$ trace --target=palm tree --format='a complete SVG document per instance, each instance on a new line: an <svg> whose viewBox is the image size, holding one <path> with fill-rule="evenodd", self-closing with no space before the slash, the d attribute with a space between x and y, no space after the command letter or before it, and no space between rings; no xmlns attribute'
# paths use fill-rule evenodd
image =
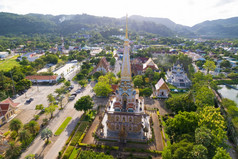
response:
<svg viewBox="0 0 238 159"><path fill-rule="evenodd" d="M10 142L9 144L9 148L6 152L6 156L5 154L6 159L13 159L18 158L19 154L20 156L21 150L21 149L19 145L18 145L14 142Z"/></svg>
<svg viewBox="0 0 238 159"><path fill-rule="evenodd" d="M52 137L52 131L48 128L44 128L46 129L42 130L41 135L41 139L45 140L46 138L47 140L46 144L47 143L49 142L49 138Z"/></svg>
<svg viewBox="0 0 238 159"><path fill-rule="evenodd" d="M16 131L18 135L19 128L20 129L22 126L22 122L18 119L15 119L11 120L9 127L10 130L12 131Z"/></svg>
<svg viewBox="0 0 238 159"><path fill-rule="evenodd" d="M31 134L35 135L39 130L40 129L39 124L35 121L34 120L30 121L27 125L26 123L25 128L29 130Z"/></svg>
<svg viewBox="0 0 238 159"><path fill-rule="evenodd" d="M19 139L23 144L28 143L29 140L31 136L28 131L24 129L25 130L20 131L19 135Z"/></svg>

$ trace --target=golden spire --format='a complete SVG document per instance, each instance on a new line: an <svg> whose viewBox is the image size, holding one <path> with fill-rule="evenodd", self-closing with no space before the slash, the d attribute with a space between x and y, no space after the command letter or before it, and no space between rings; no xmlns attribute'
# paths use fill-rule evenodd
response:
<svg viewBox="0 0 238 159"><path fill-rule="evenodd" d="M126 15L126 35L125 39L128 39L128 15Z"/></svg>
<svg viewBox="0 0 238 159"><path fill-rule="evenodd" d="M124 44L123 62L122 65L121 77L121 81L131 81L131 71L130 60L129 49L130 45L129 47L128 31L128 19L126 14L126 32Z"/></svg>

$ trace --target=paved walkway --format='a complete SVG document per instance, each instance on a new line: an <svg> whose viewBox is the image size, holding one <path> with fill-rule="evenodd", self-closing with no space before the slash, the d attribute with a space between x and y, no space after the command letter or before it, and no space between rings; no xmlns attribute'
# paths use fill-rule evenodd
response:
<svg viewBox="0 0 238 159"><path fill-rule="evenodd" d="M163 143L161 131L159 122L158 118L157 113L153 112L155 113L152 113L152 119L154 124L153 126L155 137L156 146L156 150L161 151L163 150Z"/></svg>
<svg viewBox="0 0 238 159"><path fill-rule="evenodd" d="M87 132L86 135L83 140L82 143L90 144L94 144L94 137L92 137L93 132L96 130L97 126L100 122L99 120L99 116L97 115L91 126Z"/></svg>

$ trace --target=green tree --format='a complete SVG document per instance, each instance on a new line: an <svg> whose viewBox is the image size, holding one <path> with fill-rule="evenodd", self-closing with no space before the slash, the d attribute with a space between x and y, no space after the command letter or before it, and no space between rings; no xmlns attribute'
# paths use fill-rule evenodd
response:
<svg viewBox="0 0 238 159"><path fill-rule="evenodd" d="M18 119L12 119L10 123L9 128L11 131L16 131L18 135L18 131L21 129L22 125L22 122Z"/></svg>
<svg viewBox="0 0 238 159"><path fill-rule="evenodd" d="M36 135L36 134L40 129L40 127L38 123L34 120L31 121L24 126L25 128L25 129L29 130L29 131L32 135Z"/></svg>
<svg viewBox="0 0 238 159"><path fill-rule="evenodd" d="M43 104L38 104L37 106L36 104L35 110L43 110L44 108Z"/></svg>
<svg viewBox="0 0 238 159"><path fill-rule="evenodd" d="M111 85L109 83L109 79L105 76L100 76L98 80L98 82L93 89L95 92L97 96L108 96L110 92L111 93L112 92Z"/></svg>
<svg viewBox="0 0 238 159"><path fill-rule="evenodd" d="M86 87L84 86L89 82L85 79L81 80L78 82L82 87Z"/></svg>
<svg viewBox="0 0 238 159"><path fill-rule="evenodd" d="M204 65L204 67L207 71L207 74L209 74L209 71L214 71L216 67L215 62L207 60Z"/></svg>
<svg viewBox="0 0 238 159"><path fill-rule="evenodd" d="M47 97L48 102L51 104L55 102L55 99L53 95L51 94L50 93Z"/></svg>
<svg viewBox="0 0 238 159"><path fill-rule="evenodd" d="M213 139L211 143L212 146L216 147L224 143L224 142L227 138L225 128L226 130L226 124L224 118L221 114L220 112L220 108L216 108L212 106L208 106L204 108L203 109L199 115L199 120L198 125L206 127L211 130L212 137Z"/></svg>
<svg viewBox="0 0 238 159"><path fill-rule="evenodd" d="M78 111L82 111L82 110L86 112L87 111L90 109L92 109L93 105L94 105L93 100L89 95L88 96L84 96L82 97L75 103L74 108Z"/></svg>
<svg viewBox="0 0 238 159"><path fill-rule="evenodd" d="M136 86L141 87L143 84L143 79L141 75L137 75L134 79L133 82L135 87L138 87Z"/></svg>
<svg viewBox="0 0 238 159"><path fill-rule="evenodd" d="M49 138L52 137L52 131L48 128L44 128L46 129L42 130L41 135L41 139L45 140L46 138L47 140L47 144L49 142Z"/></svg>
<svg viewBox="0 0 238 159"><path fill-rule="evenodd" d="M192 136L194 136L194 133L196 129L198 126L198 122L199 118L196 112L179 112L178 114L173 117L175 118L169 118L166 122L166 132L170 137L172 142L177 142L181 139L181 135L184 134L189 134Z"/></svg>
<svg viewBox="0 0 238 159"><path fill-rule="evenodd" d="M145 76L149 78L151 82L152 78L153 80L154 74L154 73L152 69L151 68L147 68L145 72Z"/></svg>
<svg viewBox="0 0 238 159"><path fill-rule="evenodd" d="M24 144L22 145L27 145L29 143L31 135L30 134L27 130L23 130L21 132L20 130L19 136L19 140Z"/></svg>
<svg viewBox="0 0 238 159"><path fill-rule="evenodd" d="M93 76L96 80L101 76L104 74L100 71L101 72L95 72L93 75Z"/></svg>
<svg viewBox="0 0 238 159"><path fill-rule="evenodd" d="M195 132L195 140L196 144L201 144L208 148L211 144L212 140L212 137L211 130L205 127L200 127L196 129Z"/></svg>
<svg viewBox="0 0 238 159"><path fill-rule="evenodd" d="M112 59L111 57L110 64L111 66L115 66L116 60L114 57Z"/></svg>
<svg viewBox="0 0 238 159"><path fill-rule="evenodd" d="M67 87L69 87L71 85L70 81L66 81L65 83L64 81L64 85Z"/></svg>
<svg viewBox="0 0 238 159"><path fill-rule="evenodd" d="M208 105L214 105L214 100L215 96L212 90L207 86L203 86L198 90L196 91L195 100L196 105L201 108L202 107Z"/></svg>
<svg viewBox="0 0 238 159"><path fill-rule="evenodd" d="M9 144L9 148L6 152L5 157L7 159L14 159L18 158L19 154L20 156L21 151L21 147L14 142L10 142Z"/></svg>
<svg viewBox="0 0 238 159"><path fill-rule="evenodd" d="M46 113L51 115L50 118L53 118L53 114L56 109L57 107L58 109L58 105L50 104L50 106L46 108L45 107L45 111Z"/></svg>
<svg viewBox="0 0 238 159"><path fill-rule="evenodd" d="M166 103L166 107L169 109L170 109L177 114L180 111L188 111L188 112L192 111L196 111L196 106L193 100L193 97L191 92L188 93L190 94L185 94L177 96L174 96L168 99L165 103Z"/></svg>
<svg viewBox="0 0 238 159"><path fill-rule="evenodd" d="M165 159L188 159L193 158L191 153L193 149L193 143L188 142L185 140L183 140L177 143L173 143L175 144L168 146L163 150L162 154L162 158Z"/></svg>
<svg viewBox="0 0 238 159"><path fill-rule="evenodd" d="M139 89L140 93L139 91L140 95L140 96L144 96L148 97L152 95L153 92L151 87L147 87L143 89Z"/></svg>
<svg viewBox="0 0 238 159"><path fill-rule="evenodd" d="M191 153L192 153L193 159L207 159L208 152L207 148L200 144L201 145L194 145L193 149Z"/></svg>
<svg viewBox="0 0 238 159"><path fill-rule="evenodd" d="M223 60L220 64L221 69L222 68L225 67L226 68L230 68L232 66L230 62L227 60Z"/></svg>
<svg viewBox="0 0 238 159"><path fill-rule="evenodd" d="M216 153L212 159L232 159L229 154L230 153L227 153L225 149L222 147L218 147L216 151Z"/></svg>

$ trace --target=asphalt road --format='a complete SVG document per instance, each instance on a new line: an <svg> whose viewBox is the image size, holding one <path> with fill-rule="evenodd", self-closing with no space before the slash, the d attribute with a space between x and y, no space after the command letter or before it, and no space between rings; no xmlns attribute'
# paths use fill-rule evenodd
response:
<svg viewBox="0 0 238 159"><path fill-rule="evenodd" d="M82 92L79 94L77 96L74 100L70 102L65 106L64 110L60 111L56 114L54 119L53 119L47 127L52 130L53 134L67 117L70 116L72 117L71 121L68 125L66 129L64 130L55 143L51 143L54 145L48 151L45 156L44 156L42 152L44 149L44 141L40 139L40 135L38 135L30 147L22 154L20 158L24 159L28 154L35 154L39 157L41 158L42 157L48 159L53 159L57 157L58 156L58 152L61 150L69 136L74 128L83 112L79 111L77 111L73 108L76 101L81 97L85 95L88 95L93 96L94 94L92 90L94 84L88 84L86 88L84 88Z"/></svg>

